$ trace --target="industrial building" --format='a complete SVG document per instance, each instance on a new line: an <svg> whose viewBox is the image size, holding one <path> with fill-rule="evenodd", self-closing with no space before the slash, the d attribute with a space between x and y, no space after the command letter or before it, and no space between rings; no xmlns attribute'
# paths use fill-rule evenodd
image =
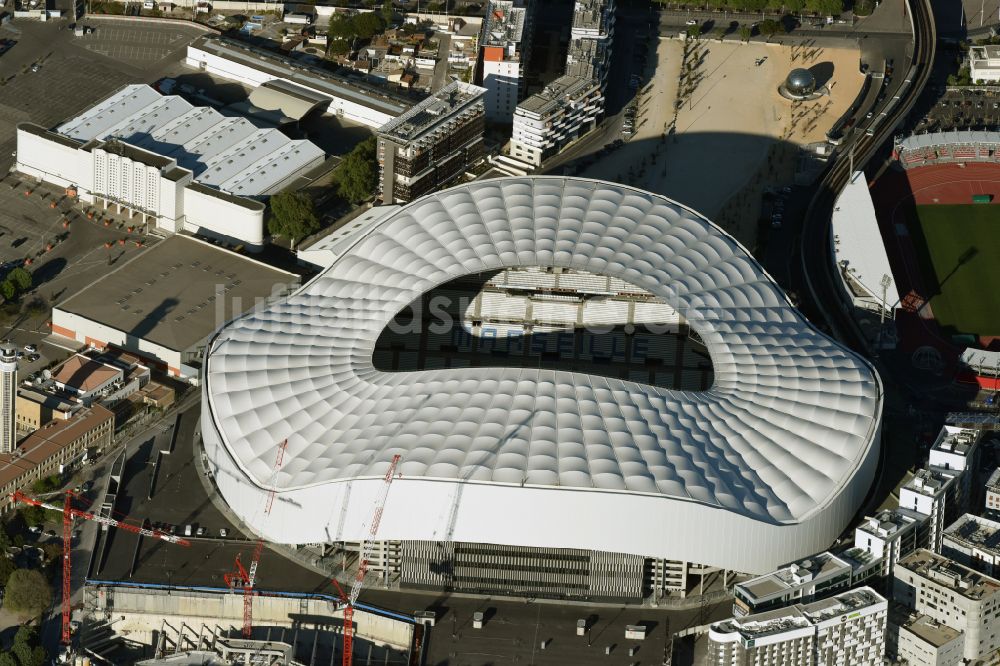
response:
<svg viewBox="0 0 1000 666"><path fill-rule="evenodd" d="M227 116L210 107L197 107L177 95L162 95L148 85L127 85L76 117L51 130L25 122L17 126L17 171L76 191L81 200L128 214L166 234L186 231L245 245L251 250L264 246L264 199L288 187L304 173L326 161L324 152L309 141L290 139L277 129L260 127L244 117Z"/></svg>
<svg viewBox="0 0 1000 666"><path fill-rule="evenodd" d="M529 165L539 166L544 159L556 153L563 147L592 130L604 113L605 103L604 92L606 88L614 34L615 14L615 0L577 0L574 7L573 21L564 74L547 85L544 90L526 99L515 109L509 153L511 158Z"/></svg>
<svg viewBox="0 0 1000 666"><path fill-rule="evenodd" d="M526 83L526 68L530 55L535 6L535 0L491 0L488 4L479 41L480 53L480 74L477 78L485 89L485 113L488 120L498 123L511 123L516 106L525 97Z"/></svg>
<svg viewBox="0 0 1000 666"><path fill-rule="evenodd" d="M292 296L240 318L211 338L205 358L201 433L210 470L230 508L275 543L357 543L365 534L365 519L394 455L403 456L382 517L373 569L403 584L476 592L586 598L639 598L646 593L687 592L689 575L719 570L761 573L826 548L847 524L868 490L878 458L882 397L880 379L868 363L820 333L801 316L748 252L714 224L674 201L625 186L580 179L541 177L485 180L426 196L342 238L329 267ZM257 521L277 444L288 439L270 520Z"/></svg>
<svg viewBox="0 0 1000 666"><path fill-rule="evenodd" d="M375 129L401 115L413 105L413 99L386 87L336 74L241 42L213 35L207 35L198 38L187 47L186 65L224 79L233 80L254 88L270 83L291 86L313 98L326 100L324 111L338 117Z"/></svg>
<svg viewBox="0 0 1000 666"><path fill-rule="evenodd" d="M932 622L949 627L963 634L963 658L967 663L995 652L1000 648L1000 614L996 611L1000 603L1000 581L925 549L920 549L899 560L894 572L893 600L904 605L916 614L926 616ZM905 646L906 634L900 633L899 653L923 651Z"/></svg>
<svg viewBox="0 0 1000 666"><path fill-rule="evenodd" d="M792 606L742 618L735 618L711 625L708 634L708 654L705 663L714 666L732 666L738 664L793 664L801 666L881 664L885 650L888 601L870 588L864 587L842 593L830 599Z"/></svg>
<svg viewBox="0 0 1000 666"><path fill-rule="evenodd" d="M298 275L276 269L241 255L186 236L177 235L155 244L55 306L52 313L52 332L96 349L116 348L134 353L155 369L175 377L192 381L197 380L206 339L224 323L271 298L278 298L298 286Z"/></svg>
<svg viewBox="0 0 1000 666"><path fill-rule="evenodd" d="M473 165L482 160L485 152L483 141L485 126L483 98L485 89L458 81L453 81L402 115L380 127L377 133L377 150L379 165L379 197L386 204L405 203L452 183Z"/></svg>

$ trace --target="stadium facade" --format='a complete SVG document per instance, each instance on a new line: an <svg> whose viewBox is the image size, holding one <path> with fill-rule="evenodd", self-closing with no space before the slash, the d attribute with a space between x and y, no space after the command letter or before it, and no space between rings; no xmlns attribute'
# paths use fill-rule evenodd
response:
<svg viewBox="0 0 1000 666"><path fill-rule="evenodd" d="M624 186L581 179L538 177L482 181L426 196L358 230L341 243L332 265L286 300L236 319L210 340L204 370L202 433L207 460L221 494L242 519L274 543L350 546L362 538L392 456L402 457L382 518L376 568L402 584L493 594L628 599L689 589L691 575L719 569L757 574L826 548L849 522L865 496L877 466L882 404L881 382L871 365L813 328L744 248L706 218L668 199ZM281 470L271 477L278 446L288 440ZM271 481L277 493L270 516L263 511Z"/></svg>

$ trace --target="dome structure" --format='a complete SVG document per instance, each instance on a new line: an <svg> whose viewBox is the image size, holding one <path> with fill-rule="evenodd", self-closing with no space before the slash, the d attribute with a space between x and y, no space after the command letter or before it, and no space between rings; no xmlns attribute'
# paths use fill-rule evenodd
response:
<svg viewBox="0 0 1000 666"><path fill-rule="evenodd" d="M785 81L784 88L792 95L801 97L812 95L816 90L816 80L814 75L808 69L800 68L796 68L790 72Z"/></svg>
<svg viewBox="0 0 1000 666"><path fill-rule="evenodd" d="M525 177L480 181L428 195L353 233L332 265L288 298L251 312L219 331L208 345L203 376L202 436L211 471L222 495L241 519L276 543L359 541L393 455L402 456L381 522L379 538L585 549L692 561L744 572L762 572L830 546L861 504L876 470L882 405L881 381L869 363L819 332L794 309L783 292L740 244L703 216L667 198L621 185L575 178ZM607 275L643 289L681 312L710 354L715 378L709 389L697 392L543 367L474 367L392 372L373 364L374 342L399 311L431 290L463 276L535 265ZM277 446L287 440L282 468L272 475ZM266 522L262 507L272 486L277 495Z"/></svg>

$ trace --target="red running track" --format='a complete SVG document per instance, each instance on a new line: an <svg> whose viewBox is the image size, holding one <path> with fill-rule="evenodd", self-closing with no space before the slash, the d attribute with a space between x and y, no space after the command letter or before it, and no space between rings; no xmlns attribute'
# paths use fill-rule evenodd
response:
<svg viewBox="0 0 1000 666"><path fill-rule="evenodd" d="M991 204L1000 204L1000 163L971 163L949 163L911 168L905 172L914 201L917 205L934 204L971 204L973 195L986 194L995 195Z"/></svg>

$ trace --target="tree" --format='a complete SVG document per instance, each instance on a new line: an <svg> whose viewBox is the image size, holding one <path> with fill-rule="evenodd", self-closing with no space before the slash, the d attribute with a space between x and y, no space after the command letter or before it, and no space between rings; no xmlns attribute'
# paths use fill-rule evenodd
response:
<svg viewBox="0 0 1000 666"><path fill-rule="evenodd" d="M48 582L39 571L32 569L15 569L8 578L3 603L4 607L12 611L37 617L51 605L52 593Z"/></svg>
<svg viewBox="0 0 1000 666"><path fill-rule="evenodd" d="M31 289L33 283L32 276L27 270L22 267L17 267L12 270L8 276L8 279L11 280L18 291L23 292Z"/></svg>
<svg viewBox="0 0 1000 666"><path fill-rule="evenodd" d="M24 521L27 526L39 526L44 524L46 516L45 514L46 510L41 507L33 506L22 508L20 512L23 517Z"/></svg>
<svg viewBox="0 0 1000 666"><path fill-rule="evenodd" d="M23 625L19 627L14 639L13 652L20 666L43 666L46 662L46 655L41 643L37 628L33 625Z"/></svg>
<svg viewBox="0 0 1000 666"><path fill-rule="evenodd" d="M51 492L60 488L62 484L59 475L49 475L35 481L32 485L33 492L40 494Z"/></svg>
<svg viewBox="0 0 1000 666"><path fill-rule="evenodd" d="M16 288L13 283L9 280L5 280L2 282L0 282L0 293L4 298L5 300L9 300L13 299L16 294Z"/></svg>
<svg viewBox="0 0 1000 666"><path fill-rule="evenodd" d="M374 136L370 136L356 146L343 160L338 170L338 192L343 198L355 203L365 200L374 193L378 180L376 152L377 144Z"/></svg>
<svg viewBox="0 0 1000 666"><path fill-rule="evenodd" d="M382 19L386 25L392 24L395 16L392 4L390 1L386 0L382 5L380 13Z"/></svg>
<svg viewBox="0 0 1000 666"><path fill-rule="evenodd" d="M365 40L369 40L384 29L385 24L381 16L373 12L368 12L355 15L351 21L354 32L358 38Z"/></svg>
<svg viewBox="0 0 1000 666"><path fill-rule="evenodd" d="M330 18L328 29L328 34L331 39L337 39L350 40L354 35L354 31L352 26L350 17L344 13L336 13Z"/></svg>
<svg viewBox="0 0 1000 666"><path fill-rule="evenodd" d="M0 653L0 666L19 666L18 662L14 655L8 652Z"/></svg>
<svg viewBox="0 0 1000 666"><path fill-rule="evenodd" d="M697 39L701 34L702 30L700 25L694 25L687 28L687 34L690 38Z"/></svg>
<svg viewBox="0 0 1000 666"><path fill-rule="evenodd" d="M283 236L290 239L293 244L304 237L317 231L320 227L316 213L314 203L308 195L302 192L283 192L271 197L270 202L271 214L268 223L268 228L271 234Z"/></svg>
<svg viewBox="0 0 1000 666"><path fill-rule="evenodd" d="M741 40L748 43L751 38L752 34L752 27L745 25L739 25L739 35Z"/></svg>
<svg viewBox="0 0 1000 666"><path fill-rule="evenodd" d="M350 50L350 43L343 39L338 38L331 41L328 48L328 52L329 56L337 56L346 55Z"/></svg>
<svg viewBox="0 0 1000 666"><path fill-rule="evenodd" d="M777 33L784 33L784 27L780 22L773 19L766 19L760 22L759 26L760 34L770 37Z"/></svg>

